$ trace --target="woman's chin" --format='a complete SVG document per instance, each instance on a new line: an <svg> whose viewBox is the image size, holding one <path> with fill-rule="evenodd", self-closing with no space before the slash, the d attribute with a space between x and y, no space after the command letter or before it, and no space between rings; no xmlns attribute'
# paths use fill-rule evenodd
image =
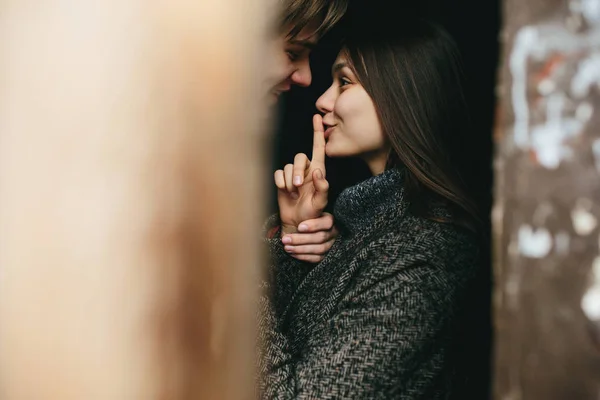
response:
<svg viewBox="0 0 600 400"><path fill-rule="evenodd" d="M331 146L330 142L329 144L328 142L325 147L325 153L327 157L337 157L335 150L335 146Z"/></svg>
<svg viewBox="0 0 600 400"><path fill-rule="evenodd" d="M329 144L331 143L327 143L325 149L325 153L328 157L332 158L336 158L351 157L356 155L351 153L353 152L343 151L345 150L334 145Z"/></svg>

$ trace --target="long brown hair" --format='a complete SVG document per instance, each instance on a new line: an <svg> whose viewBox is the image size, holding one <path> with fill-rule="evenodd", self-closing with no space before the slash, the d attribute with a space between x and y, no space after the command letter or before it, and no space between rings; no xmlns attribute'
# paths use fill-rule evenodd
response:
<svg viewBox="0 0 600 400"><path fill-rule="evenodd" d="M464 134L469 128L469 118L462 86L463 78L458 50L454 41L444 29L432 22L418 19L412 21L390 24L382 21L378 24L369 24L368 29L361 29L354 24L346 33L344 50L357 77L374 102L382 128L387 136L391 149L387 167L405 166L405 191L412 208L432 218L461 225L476 231L479 225L480 217L475 203L469 194L464 178L468 165L461 151L464 147ZM441 217L432 215L431 210L436 203L444 203L450 206L452 217Z"/></svg>

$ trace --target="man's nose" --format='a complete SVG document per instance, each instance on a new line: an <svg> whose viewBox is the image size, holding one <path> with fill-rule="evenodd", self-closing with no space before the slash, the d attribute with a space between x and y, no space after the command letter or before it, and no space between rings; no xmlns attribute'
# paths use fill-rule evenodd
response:
<svg viewBox="0 0 600 400"><path fill-rule="evenodd" d="M295 84L302 87L307 87L311 85L312 79L312 74L310 68L310 66L308 62L305 63L293 73L291 77L291 81Z"/></svg>

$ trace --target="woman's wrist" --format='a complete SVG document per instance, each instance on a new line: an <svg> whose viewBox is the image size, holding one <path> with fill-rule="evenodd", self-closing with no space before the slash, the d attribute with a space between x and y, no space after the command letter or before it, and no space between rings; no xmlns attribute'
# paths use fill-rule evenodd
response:
<svg viewBox="0 0 600 400"><path fill-rule="evenodd" d="M287 234L297 233L298 231L297 227L295 225L287 224L282 223L281 228L281 237L282 237Z"/></svg>

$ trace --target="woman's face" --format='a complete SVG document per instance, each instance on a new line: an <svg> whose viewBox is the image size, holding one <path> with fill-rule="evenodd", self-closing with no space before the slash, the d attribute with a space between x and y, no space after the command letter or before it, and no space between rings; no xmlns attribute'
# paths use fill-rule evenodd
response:
<svg viewBox="0 0 600 400"><path fill-rule="evenodd" d="M388 150L385 137L381 127L374 103L350 68L349 63L343 51L338 56L332 68L333 82L331 86L316 102L317 108L324 114L323 119L325 129L326 147L326 154L330 157L346 157L355 156L363 158L368 163L373 175L384 171Z"/></svg>

